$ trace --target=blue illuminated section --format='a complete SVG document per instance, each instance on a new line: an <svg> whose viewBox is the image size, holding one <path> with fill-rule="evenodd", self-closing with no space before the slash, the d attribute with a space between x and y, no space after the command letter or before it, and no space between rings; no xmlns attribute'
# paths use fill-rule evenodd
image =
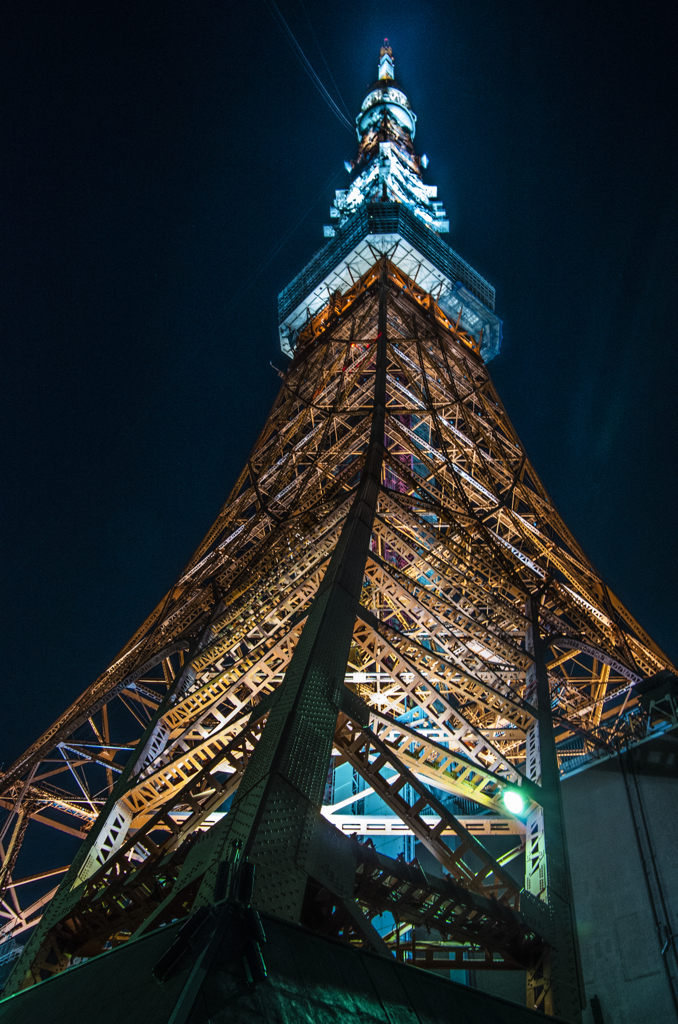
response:
<svg viewBox="0 0 678 1024"><path fill-rule="evenodd" d="M384 81L369 93L363 102L360 114L356 117L357 133L359 141L372 128L379 124L385 112L410 134L410 138L414 139L416 128L416 115L412 110L406 95L401 91Z"/></svg>
<svg viewBox="0 0 678 1024"><path fill-rule="evenodd" d="M387 39L383 41L378 68L378 80L365 97L356 120L356 130L360 145L357 158L346 166L351 173L362 168L347 190L337 191L334 205L330 210L331 224L324 227L325 237L333 237L362 204L377 201L393 201L405 205L435 233L449 233L449 222L442 204L437 201L437 187L423 183L421 170L428 165L427 156L417 156L413 146L417 119L406 95L395 81L395 62Z"/></svg>
<svg viewBox="0 0 678 1024"><path fill-rule="evenodd" d="M449 233L449 222L441 203L433 201L437 198L437 186L425 184L418 173L414 172L406 155L392 141L379 142L378 153L363 172L353 181L349 189L336 191L334 207L330 211L330 216L338 221L336 227L343 227L347 219L364 203L380 201L395 201L408 207L414 215L420 218L428 228L437 233Z"/></svg>
<svg viewBox="0 0 678 1024"><path fill-rule="evenodd" d="M344 294L375 263L375 252L385 255L409 277L433 296L446 314L454 312L453 319L479 342L481 355L486 362L495 357L501 348L502 322L494 311L495 289L404 205L388 203L364 203L331 241L320 249L304 268L278 296L279 325L281 348L289 357L294 355L297 334L308 320L327 304L328 296L338 292Z"/></svg>
<svg viewBox="0 0 678 1024"><path fill-rule="evenodd" d="M360 143L357 157L345 166L354 177L347 189L337 190L324 233L329 241L278 297L281 349L293 358L297 337L304 324L327 304L329 294L344 293L375 263L375 253L383 254L426 291L430 293L445 314L478 341L482 358L487 362L500 351L503 324L494 311L495 289L439 237L450 230L443 204L437 200L437 187L423 182L422 172L428 165L428 157L416 154L413 144L417 120L408 99L395 80L395 64L388 40L384 40L378 67L378 79L367 94L355 122Z"/></svg>

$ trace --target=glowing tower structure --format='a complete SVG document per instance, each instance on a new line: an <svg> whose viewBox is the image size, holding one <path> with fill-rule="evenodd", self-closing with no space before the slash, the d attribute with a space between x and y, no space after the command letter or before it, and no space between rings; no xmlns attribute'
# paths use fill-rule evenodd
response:
<svg viewBox="0 0 678 1024"><path fill-rule="evenodd" d="M486 367L502 341L493 288L439 238L449 227L413 146L416 118L394 76L393 52L385 41L376 82L356 119L360 144L349 187L336 193L326 245L280 295L280 344L291 359L275 405L229 498L184 573L107 670L2 777L5 937L34 928L4 992L20 994L0 1004L0 1020L62 1019L171 1021L291 1019L300 996L309 1019L355 1020L358 1002L386 1021L389 1003L441 1021L452 1004L487 1021L488 997L419 971L519 970L526 973L528 1006L576 1022L582 997L559 778L572 756L585 760L612 749L619 734L647 727L633 687L670 665L593 569L548 498L492 384ZM21 908L13 875L22 841L36 820L84 839L60 885ZM531 1012L502 1006L503 1020L532 1020Z"/></svg>

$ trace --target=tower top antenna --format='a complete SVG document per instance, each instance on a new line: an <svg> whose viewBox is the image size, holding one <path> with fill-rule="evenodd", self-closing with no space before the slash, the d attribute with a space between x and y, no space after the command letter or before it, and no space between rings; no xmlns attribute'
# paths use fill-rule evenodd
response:
<svg viewBox="0 0 678 1024"><path fill-rule="evenodd" d="M380 80L385 79L389 79L393 80L395 78L393 53L388 38L384 38L384 43L380 50L380 58L378 66L378 77Z"/></svg>

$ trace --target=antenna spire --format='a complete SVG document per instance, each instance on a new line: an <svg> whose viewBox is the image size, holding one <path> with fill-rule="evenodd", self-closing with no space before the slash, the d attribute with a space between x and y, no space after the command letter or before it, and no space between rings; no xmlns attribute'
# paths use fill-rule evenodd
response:
<svg viewBox="0 0 678 1024"><path fill-rule="evenodd" d="M383 45L380 50L380 58L378 66L378 77L380 80L387 79L393 80L395 78L393 53L388 38L385 38Z"/></svg>

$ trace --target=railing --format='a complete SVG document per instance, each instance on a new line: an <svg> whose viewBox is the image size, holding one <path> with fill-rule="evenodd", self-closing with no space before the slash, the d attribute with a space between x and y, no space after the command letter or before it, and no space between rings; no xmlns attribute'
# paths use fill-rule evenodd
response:
<svg viewBox="0 0 678 1024"><path fill-rule="evenodd" d="M406 206L398 203L369 203L360 208L331 242L321 248L303 269L280 294L278 300L279 322L283 321L352 250L359 241L371 234L399 234L416 246L417 250L452 282L461 281L489 310L495 311L495 289L455 252L412 214Z"/></svg>

